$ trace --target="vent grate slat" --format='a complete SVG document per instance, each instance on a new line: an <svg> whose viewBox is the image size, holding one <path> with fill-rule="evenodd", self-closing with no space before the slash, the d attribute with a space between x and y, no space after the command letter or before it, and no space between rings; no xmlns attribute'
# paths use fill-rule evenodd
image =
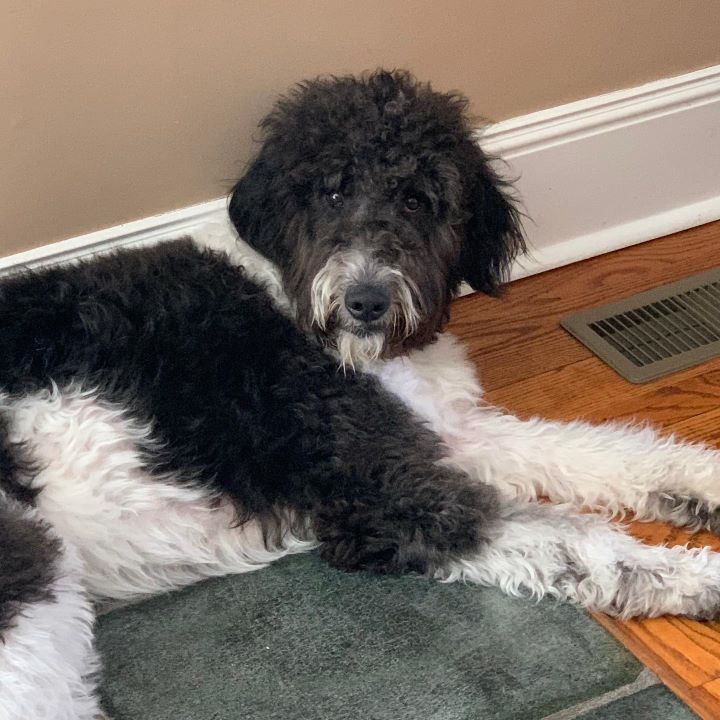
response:
<svg viewBox="0 0 720 720"><path fill-rule="evenodd" d="M657 312L651 312L651 305L637 309L637 314L649 334L651 334L656 343L661 344L665 343L671 349L662 357L669 357L679 352L684 352L689 348L682 338L675 333L669 332L662 325L661 318Z"/></svg>
<svg viewBox="0 0 720 720"><path fill-rule="evenodd" d="M697 331L697 321L692 322L689 313L675 303L673 298L658 301L658 306L667 313L665 316L667 323L673 327L677 332L679 337L686 343L688 349L701 346L707 342L707 338Z"/></svg>
<svg viewBox="0 0 720 720"><path fill-rule="evenodd" d="M622 375L633 382L644 382L720 355L720 267L683 280L603 306L586 310L563 319L561 324Z"/></svg>
<svg viewBox="0 0 720 720"><path fill-rule="evenodd" d="M717 312L718 303L720 302L720 293L707 292L706 288L701 287L696 290L695 294L701 304L706 310L709 316L709 322L714 326L716 330L720 331L720 321L715 313Z"/></svg>
<svg viewBox="0 0 720 720"><path fill-rule="evenodd" d="M720 339L720 322L712 317L712 307L708 307L697 295L696 291L689 291L678 296L677 301L685 306L691 312L696 313L698 317L702 319L714 339ZM720 305L720 297L718 297L717 304Z"/></svg>
<svg viewBox="0 0 720 720"><path fill-rule="evenodd" d="M593 329L619 352L626 352L632 362L639 367L643 366L654 361L657 357L652 355L640 345L634 343L626 338L621 336L622 329L613 324L612 318L608 321L601 321L592 325Z"/></svg>

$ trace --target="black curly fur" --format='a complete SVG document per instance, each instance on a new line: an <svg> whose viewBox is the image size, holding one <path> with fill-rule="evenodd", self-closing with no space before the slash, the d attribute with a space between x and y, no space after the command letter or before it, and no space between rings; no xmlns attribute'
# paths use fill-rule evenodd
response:
<svg viewBox="0 0 720 720"><path fill-rule="evenodd" d="M31 454L24 444L11 441L9 427L9 420L6 412L0 412L0 486L10 497L25 503L32 503L37 493L37 489L30 486L29 481L38 469L32 460Z"/></svg>
<svg viewBox="0 0 720 720"><path fill-rule="evenodd" d="M5 631L13 625L18 615L30 604L53 599L52 584L57 574L56 564L60 554L60 541L48 534L48 529L44 523L29 518L23 511L18 503L0 503L0 642Z"/></svg>
<svg viewBox="0 0 720 720"><path fill-rule="evenodd" d="M309 284L330 255L338 249L363 242L377 258L402 268L419 289L425 306L422 321L412 337L389 338L386 356L430 342L447 319L448 302L464 278L474 289L494 294L505 279L511 261L525 248L519 217L504 182L500 180L474 138L465 98L456 93L438 93L403 71L379 71L365 77L330 77L302 83L281 100L261 124L265 136L259 153L232 191L229 214L241 236L282 268L286 290L297 304L300 323L310 330ZM419 210L409 214L402 204L409 195L420 200ZM344 196L343 208L331 207L326 198L335 191Z"/></svg>
<svg viewBox="0 0 720 720"><path fill-rule="evenodd" d="M58 267L5 279L0 285L0 385L14 395L57 384L80 383L125 408L140 421L151 422L164 449L146 448L149 469L209 486L235 499L240 519L260 517L269 533L277 529L277 518L291 516L311 525L329 562L346 569L415 570L426 572L477 547L496 510L494 493L457 472L435 465L443 453L438 439L410 416L409 411L368 376L338 373L337 364L319 345L274 309L266 293L220 256L197 248L188 240L179 240L144 250L122 252L70 267Z"/></svg>

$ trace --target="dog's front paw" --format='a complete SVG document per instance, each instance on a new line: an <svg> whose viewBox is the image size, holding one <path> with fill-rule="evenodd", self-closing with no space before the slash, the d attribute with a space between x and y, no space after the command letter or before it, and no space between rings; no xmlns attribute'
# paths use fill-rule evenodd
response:
<svg viewBox="0 0 720 720"><path fill-rule="evenodd" d="M420 487L413 486L414 494L407 487L396 494L367 498L336 499L317 508L314 514L315 535L321 543L321 557L333 566L346 571L366 570L387 573L417 572L429 575L454 559L475 553L486 539L487 528L497 516L496 495L492 489L478 484L452 484L439 482Z"/></svg>
<svg viewBox="0 0 720 720"><path fill-rule="evenodd" d="M315 523L315 534L322 544L320 550L321 558L332 566L345 571L368 571L386 573L400 573L413 570L425 573L428 569L429 555L423 543L413 542L412 532L400 519L386 512L387 508L339 500L317 512Z"/></svg>
<svg viewBox="0 0 720 720"><path fill-rule="evenodd" d="M420 559L411 567L400 559L397 544L377 538L360 537L348 535L325 540L320 547L320 557L331 566L346 572L365 571L384 573L398 573L412 569L424 573L426 569Z"/></svg>

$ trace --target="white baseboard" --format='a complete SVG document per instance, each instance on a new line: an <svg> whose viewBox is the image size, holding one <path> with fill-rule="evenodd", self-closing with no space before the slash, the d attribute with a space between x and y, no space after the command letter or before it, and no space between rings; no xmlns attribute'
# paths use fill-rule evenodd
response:
<svg viewBox="0 0 720 720"><path fill-rule="evenodd" d="M503 159L508 167L500 168L505 176L517 179L516 186L530 219L525 225L532 253L515 265L513 278L522 277L655 238L720 218L720 65L703 70L591 98L501 122L478 133L485 150Z"/></svg>
<svg viewBox="0 0 720 720"><path fill-rule="evenodd" d="M485 149L506 161L502 173L517 180L516 185L529 218L525 225L532 253L514 266L513 278L522 277L661 236L720 218L720 65L703 70L599 96L500 122L477 132ZM226 201L222 198L94 232L0 259L0 271L66 261L95 252L187 234L209 221L224 218Z"/></svg>
<svg viewBox="0 0 720 720"><path fill-rule="evenodd" d="M31 268L73 260L91 254L115 249L133 244L147 243L189 234L205 224L224 217L227 202L224 197L197 204L89 233L8 256L0 259L0 273L24 267Z"/></svg>

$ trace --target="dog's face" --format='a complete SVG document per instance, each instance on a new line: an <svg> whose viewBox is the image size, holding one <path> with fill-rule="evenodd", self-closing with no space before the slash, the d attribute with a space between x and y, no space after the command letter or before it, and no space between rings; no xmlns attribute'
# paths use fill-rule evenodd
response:
<svg viewBox="0 0 720 720"><path fill-rule="evenodd" d="M449 302L463 279L478 291L495 292L504 279L509 263L524 247L517 212L475 140L466 113L467 102L459 95L438 93L403 72L378 72L367 77L322 79L302 84L281 100L261 125L266 135L260 153L233 190L229 213L241 237L281 268L287 294L296 307L299 325L336 347L344 364L362 359L392 356L431 341L447 319Z"/></svg>

